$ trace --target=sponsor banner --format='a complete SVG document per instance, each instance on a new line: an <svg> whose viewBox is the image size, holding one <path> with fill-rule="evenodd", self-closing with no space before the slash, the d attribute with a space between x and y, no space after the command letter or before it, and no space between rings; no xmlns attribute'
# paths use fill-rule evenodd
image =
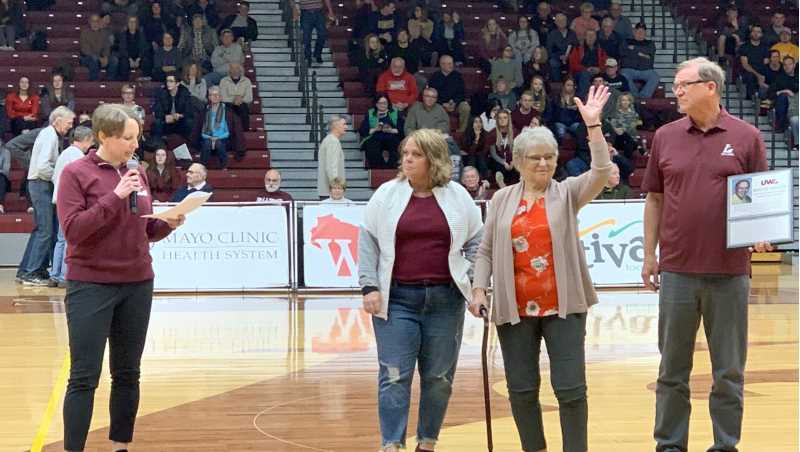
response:
<svg viewBox="0 0 800 452"><path fill-rule="evenodd" d="M365 205L347 204L321 204L317 205L306 205L303 209L303 266L305 287L336 287L345 288L358 287L358 241L359 229L363 222Z"/></svg>
<svg viewBox="0 0 800 452"><path fill-rule="evenodd" d="M151 245L156 290L240 290L288 286L290 265L287 209L283 206L267 205L253 206L205 205L188 215L185 224L163 240ZM155 206L156 212L167 208Z"/></svg>
<svg viewBox="0 0 800 452"><path fill-rule="evenodd" d="M579 234L593 283L598 286L634 285L641 286L641 269L644 257L644 245L643 226L644 202L592 202L579 211L578 219Z"/></svg>

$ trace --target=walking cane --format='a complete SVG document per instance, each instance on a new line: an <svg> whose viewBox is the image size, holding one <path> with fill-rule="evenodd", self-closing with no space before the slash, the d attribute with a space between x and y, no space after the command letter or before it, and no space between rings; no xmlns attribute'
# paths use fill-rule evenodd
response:
<svg viewBox="0 0 800 452"><path fill-rule="evenodd" d="M483 320L484 324L481 355L482 363L483 384L485 412L486 430L488 451L493 452L492 429L491 411L490 400L490 390L488 373L487 352L489 329L489 317L487 308L484 306L480 306L480 314Z"/></svg>

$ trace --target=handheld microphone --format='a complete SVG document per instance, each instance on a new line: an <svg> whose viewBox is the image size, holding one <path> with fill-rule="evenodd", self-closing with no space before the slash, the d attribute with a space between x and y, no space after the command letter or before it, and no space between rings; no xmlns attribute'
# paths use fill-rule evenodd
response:
<svg viewBox="0 0 800 452"><path fill-rule="evenodd" d="M132 214L138 214L137 199L138 195L139 194L135 191L129 194L129 204L130 210ZM139 166L139 162L135 159L129 159L126 165L128 170L138 170Z"/></svg>

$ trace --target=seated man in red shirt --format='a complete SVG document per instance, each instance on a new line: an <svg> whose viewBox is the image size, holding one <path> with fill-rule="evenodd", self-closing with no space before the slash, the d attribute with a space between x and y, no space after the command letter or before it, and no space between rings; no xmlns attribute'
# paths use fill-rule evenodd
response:
<svg viewBox="0 0 800 452"><path fill-rule="evenodd" d="M293 197L288 193L280 190L281 180L281 173L276 169L271 169L266 172L264 181L266 193L257 197L257 202L268 202L293 201Z"/></svg>
<svg viewBox="0 0 800 452"><path fill-rule="evenodd" d="M378 79L376 87L376 92L382 92L387 94L394 108L402 112L415 103L418 97L418 90L415 77L405 70L405 61L400 57L394 57L391 62L390 68L382 73Z"/></svg>
<svg viewBox="0 0 800 452"><path fill-rule="evenodd" d="M519 133L524 128L529 126L534 116L539 116L539 112L533 108L534 99L530 92L524 92L521 97L517 107L513 110L511 114L513 129Z"/></svg>

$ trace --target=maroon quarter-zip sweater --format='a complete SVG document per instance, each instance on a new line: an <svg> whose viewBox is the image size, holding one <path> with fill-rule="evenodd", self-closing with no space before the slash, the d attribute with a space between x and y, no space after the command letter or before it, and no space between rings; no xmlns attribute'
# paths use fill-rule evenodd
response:
<svg viewBox="0 0 800 452"><path fill-rule="evenodd" d="M139 172L143 189L137 197L138 215L131 214L128 198L119 199L113 191L127 170L125 166L115 167L98 157L92 150L87 156L66 166L59 181L57 207L59 222L67 242L67 280L100 283L124 283L145 281L154 278L149 251L149 242L155 242L168 236L172 230L167 223L160 220L140 218L152 212L152 199L144 171L140 167Z"/></svg>

